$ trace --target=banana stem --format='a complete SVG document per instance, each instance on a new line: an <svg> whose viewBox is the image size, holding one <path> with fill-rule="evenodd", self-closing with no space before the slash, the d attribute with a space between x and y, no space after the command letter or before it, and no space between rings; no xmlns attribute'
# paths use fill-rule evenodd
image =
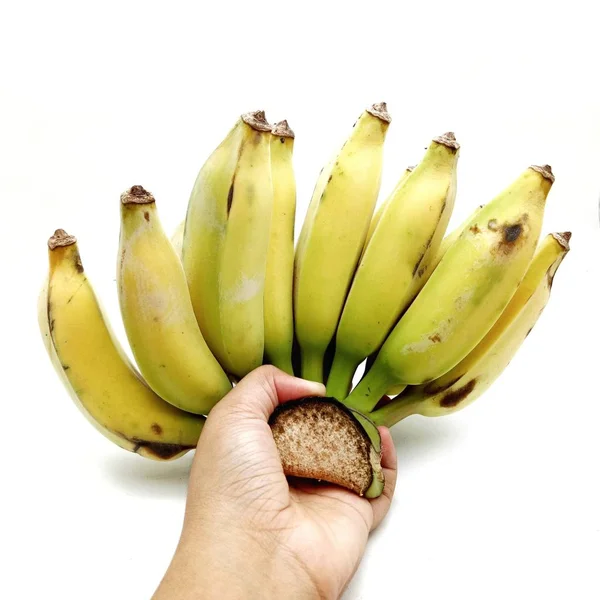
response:
<svg viewBox="0 0 600 600"><path fill-rule="evenodd" d="M324 357L323 353L310 349L305 350L301 350L301 375L303 379L323 383L324 381L323 365Z"/></svg>
<svg viewBox="0 0 600 600"><path fill-rule="evenodd" d="M327 395L334 397L339 400L344 400L349 394L352 384L352 380L358 364L352 357L336 353L327 381Z"/></svg>
<svg viewBox="0 0 600 600"><path fill-rule="evenodd" d="M372 369L360 382L344 402L348 406L366 414L371 413L379 401L386 393L389 388L392 384L385 375L378 371L375 365Z"/></svg>
<svg viewBox="0 0 600 600"><path fill-rule="evenodd" d="M410 401L410 399L400 397L393 400L381 408L372 412L368 415L378 426L382 425L390 428L407 417L418 413L418 402Z"/></svg>

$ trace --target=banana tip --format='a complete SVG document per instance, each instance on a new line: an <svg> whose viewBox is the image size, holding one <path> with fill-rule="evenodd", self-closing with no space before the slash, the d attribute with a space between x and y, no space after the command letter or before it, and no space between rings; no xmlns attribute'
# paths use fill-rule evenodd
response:
<svg viewBox="0 0 600 600"><path fill-rule="evenodd" d="M552 169L550 165L546 164L547 165L540 166L536 165L532 165L530 168L535 171L541 174L544 178L548 180L552 183L554 183L555 179Z"/></svg>
<svg viewBox="0 0 600 600"><path fill-rule="evenodd" d="M289 126L287 120L283 120L273 125L271 132L274 136L281 137L285 137L293 139L296 137L293 131Z"/></svg>
<svg viewBox="0 0 600 600"><path fill-rule="evenodd" d="M123 193L120 197L122 204L126 205L131 204L149 204L155 202L154 196L140 185L135 185Z"/></svg>
<svg viewBox="0 0 600 600"><path fill-rule="evenodd" d="M442 135L433 139L434 142L441 144L451 149L458 150L460 146L456 139L454 132L447 132Z"/></svg>
<svg viewBox="0 0 600 600"><path fill-rule="evenodd" d="M257 111L246 113L241 116L243 122L258 131L271 132L272 128L268 122L264 110Z"/></svg>
<svg viewBox="0 0 600 600"><path fill-rule="evenodd" d="M565 232L559 233L553 233L552 235L555 239L566 251L570 251L570 245L569 243L573 234L569 231Z"/></svg>
<svg viewBox="0 0 600 600"><path fill-rule="evenodd" d="M367 112L374 116L378 118L382 121L386 123L391 123L391 116L388 111L386 102L380 102L373 105L367 109Z"/></svg>
<svg viewBox="0 0 600 600"><path fill-rule="evenodd" d="M61 229L57 229L52 236L48 239L48 246L50 250L54 250L58 247L64 247L72 245L77 242L75 236L68 234L65 230Z"/></svg>

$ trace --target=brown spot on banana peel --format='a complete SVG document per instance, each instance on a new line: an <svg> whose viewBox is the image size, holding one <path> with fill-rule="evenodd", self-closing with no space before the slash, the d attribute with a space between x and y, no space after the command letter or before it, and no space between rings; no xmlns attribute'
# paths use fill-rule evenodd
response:
<svg viewBox="0 0 600 600"><path fill-rule="evenodd" d="M456 390L450 391L441 398L439 404L443 408L453 408L469 396L475 387L477 380L476 378Z"/></svg>
<svg viewBox="0 0 600 600"><path fill-rule="evenodd" d="M470 230L473 234L477 234L481 233L481 231L478 225L476 224L469 228Z"/></svg>
<svg viewBox="0 0 600 600"><path fill-rule="evenodd" d="M150 216L148 211L144 211L144 218L148 223L150 220Z"/></svg>
<svg viewBox="0 0 600 600"><path fill-rule="evenodd" d="M183 452L194 449L196 447L192 445L185 445L157 442L141 441L133 440L134 445L133 452L138 453L142 450L146 453L158 459L167 460L174 458Z"/></svg>
<svg viewBox="0 0 600 600"><path fill-rule="evenodd" d="M153 423L151 426L151 431L157 435L161 435L163 431L162 427L157 423Z"/></svg>
<svg viewBox="0 0 600 600"><path fill-rule="evenodd" d="M429 338L433 343L437 343L441 342L441 338L439 334L437 332L436 334L429 336Z"/></svg>
<svg viewBox="0 0 600 600"><path fill-rule="evenodd" d="M228 192L227 201L227 216L229 216L231 209L233 200L234 192L234 182L232 182Z"/></svg>

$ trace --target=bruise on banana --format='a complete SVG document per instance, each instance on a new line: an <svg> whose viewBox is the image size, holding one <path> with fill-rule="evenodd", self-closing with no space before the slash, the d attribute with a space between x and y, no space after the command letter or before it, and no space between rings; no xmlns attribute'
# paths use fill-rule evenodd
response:
<svg viewBox="0 0 600 600"><path fill-rule="evenodd" d="M131 440L135 444L132 452L140 454L143 453L147 455L155 457L162 460L167 460L172 459L189 450L193 450L195 446L191 446L167 443ZM141 449L144 452L140 452Z"/></svg>
<svg viewBox="0 0 600 600"><path fill-rule="evenodd" d="M477 382L477 378L474 378L466 384L455 390L450 391L443 395L439 402L440 407L445 408L454 408L471 394L474 389Z"/></svg>

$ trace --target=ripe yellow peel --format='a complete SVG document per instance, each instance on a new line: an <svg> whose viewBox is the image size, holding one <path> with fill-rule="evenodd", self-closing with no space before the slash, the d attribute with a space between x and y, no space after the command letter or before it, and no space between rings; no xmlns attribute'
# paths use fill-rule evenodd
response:
<svg viewBox="0 0 600 600"><path fill-rule="evenodd" d="M292 161L294 141L293 134L286 123L275 126L271 138L271 171L273 187L273 206L265 282L264 303L265 360L288 373L293 374L292 362L293 326L293 300L292 296L294 249L294 233L296 202L296 185Z"/></svg>
<svg viewBox="0 0 600 600"><path fill-rule="evenodd" d="M266 124L265 129L257 130L244 122L244 135L237 165L230 190L225 240L223 241L218 286L219 319L223 354L215 354L228 374L241 378L262 364L264 353L264 303L265 281L270 228L273 208L273 194L270 163L271 128Z"/></svg>
<svg viewBox="0 0 600 600"><path fill-rule="evenodd" d="M214 355L221 357L225 354L220 327L219 300L219 277L227 224L229 194L244 137L244 124L241 117L225 138L203 165L197 177L188 204L182 246L182 261L196 318L204 338Z"/></svg>
<svg viewBox="0 0 600 600"><path fill-rule="evenodd" d="M100 305L84 272L76 244L49 250L50 272L39 299L38 313L39 323L45 345L57 373L78 407L94 427L110 440L123 448L153 459L164 460L178 457L196 446L205 419L181 411L164 402L143 381L130 363L106 321Z"/></svg>

